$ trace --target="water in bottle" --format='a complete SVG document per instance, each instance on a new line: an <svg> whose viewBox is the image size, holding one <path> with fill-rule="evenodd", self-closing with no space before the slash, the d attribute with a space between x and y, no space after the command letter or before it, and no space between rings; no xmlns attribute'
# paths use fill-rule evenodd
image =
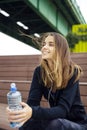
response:
<svg viewBox="0 0 87 130"><path fill-rule="evenodd" d="M11 110L13 110L13 111L22 109L22 107L20 103L22 101L22 97L20 92L18 91L17 90L16 84L15 83L11 83L10 91L9 91L7 95L8 105ZM16 128L17 127L18 128L22 126L22 124L17 122L13 123L15 122L11 122L10 125L12 128Z"/></svg>

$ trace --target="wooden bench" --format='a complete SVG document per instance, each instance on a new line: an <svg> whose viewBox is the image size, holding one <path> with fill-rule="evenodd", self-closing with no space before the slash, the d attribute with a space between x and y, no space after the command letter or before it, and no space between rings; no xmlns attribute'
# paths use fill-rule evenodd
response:
<svg viewBox="0 0 87 130"><path fill-rule="evenodd" d="M81 98L86 110L87 113L87 53L72 53L71 56L74 62L81 66L83 70L83 75L80 79L80 88Z"/></svg>
<svg viewBox="0 0 87 130"><path fill-rule="evenodd" d="M71 56L74 62L81 66L83 70L84 73L80 80L80 82L87 82L87 53L72 53Z"/></svg>
<svg viewBox="0 0 87 130"><path fill-rule="evenodd" d="M40 56L39 55L37 56L14 56L0 57L0 130L2 129L5 130L11 130L13 129L9 127L9 124L7 119L6 110L7 102L7 98L6 96L10 88L10 83L15 82L18 88L21 92L23 97L23 101L26 102L31 83L33 72L36 66L39 64L40 60ZM84 72L84 76L80 79L80 88L81 98L85 107L87 113L87 72L87 54L73 54L71 55L73 60L82 67ZM42 99L41 104L44 107L48 106L46 101L43 97ZM80 61L81 59L82 61L82 62ZM17 130L19 129L14 129Z"/></svg>

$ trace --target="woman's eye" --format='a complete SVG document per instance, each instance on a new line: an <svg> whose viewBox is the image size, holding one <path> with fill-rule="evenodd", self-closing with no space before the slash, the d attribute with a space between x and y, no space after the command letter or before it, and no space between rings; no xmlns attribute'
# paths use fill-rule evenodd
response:
<svg viewBox="0 0 87 130"><path fill-rule="evenodd" d="M55 43L51 42L50 41L49 46L54 46L54 44Z"/></svg>
<svg viewBox="0 0 87 130"><path fill-rule="evenodd" d="M47 42L49 43L43 42L42 45L42 47L46 45L50 47L53 47L54 46L54 42Z"/></svg>

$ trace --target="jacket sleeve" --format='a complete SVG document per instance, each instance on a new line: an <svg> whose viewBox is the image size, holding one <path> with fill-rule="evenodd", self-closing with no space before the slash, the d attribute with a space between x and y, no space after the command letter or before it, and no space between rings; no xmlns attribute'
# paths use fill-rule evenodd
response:
<svg viewBox="0 0 87 130"><path fill-rule="evenodd" d="M40 104L40 103L42 96L42 87L40 81L40 67L37 67L34 72L32 81L30 89L29 94L27 101L27 104L30 106L39 106Z"/></svg>

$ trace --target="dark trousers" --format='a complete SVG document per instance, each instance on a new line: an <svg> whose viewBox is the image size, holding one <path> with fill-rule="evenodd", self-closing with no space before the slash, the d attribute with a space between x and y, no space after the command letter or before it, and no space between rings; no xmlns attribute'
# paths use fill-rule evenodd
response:
<svg viewBox="0 0 87 130"><path fill-rule="evenodd" d="M39 121L35 120L31 119L33 120L29 120L25 125L18 129L21 130L87 130L87 125L86 125L75 123L71 121L64 119L57 119L49 121Z"/></svg>

